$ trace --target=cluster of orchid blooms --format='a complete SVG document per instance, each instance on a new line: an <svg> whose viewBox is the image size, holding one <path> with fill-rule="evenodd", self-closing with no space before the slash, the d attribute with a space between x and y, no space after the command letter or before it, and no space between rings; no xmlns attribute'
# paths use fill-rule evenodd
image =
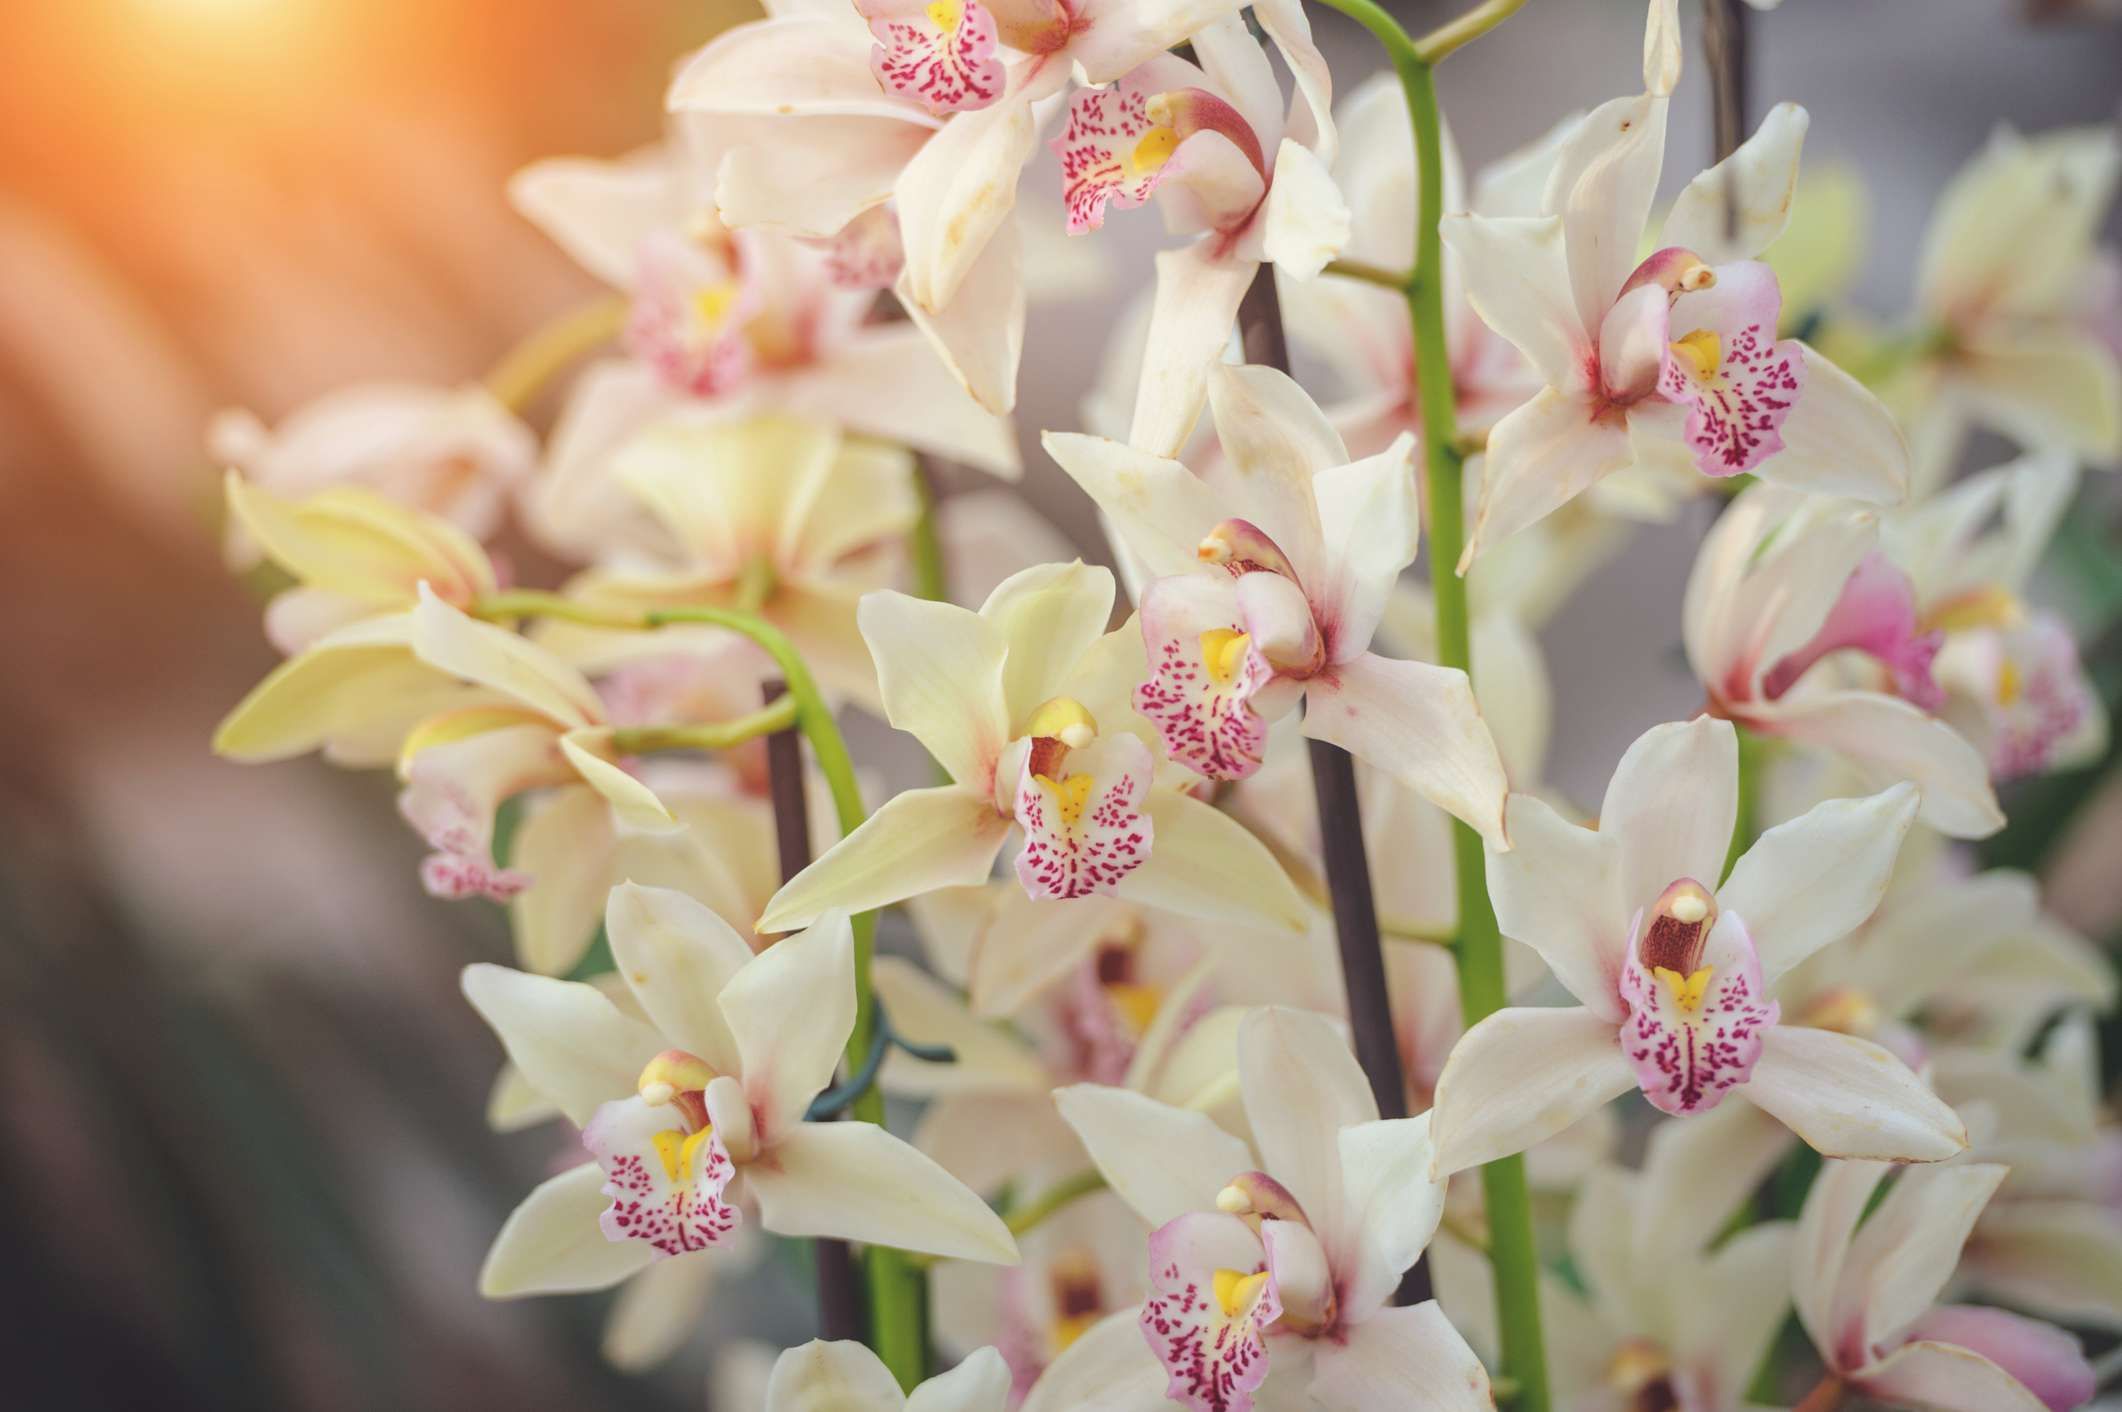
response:
<svg viewBox="0 0 2122 1412"><path fill-rule="evenodd" d="M1972 872L1955 845L2003 826L1995 785L2097 757L2106 723L2064 621L2025 596L2086 465L2122 455L2122 310L2097 235L2122 159L2113 130L1999 136L1949 187L1921 252L1912 327L1891 335L1790 297L1806 113L1787 103L1652 221L1681 50L1674 0L1650 4L1642 89L1568 120L1470 181L1389 78L1336 100L1302 0L773 0L678 69L666 142L618 161L541 161L511 186L515 205L624 301L569 327L607 351L579 370L543 445L520 419L526 386L348 389L270 428L233 414L218 428L234 557L280 571L266 630L288 657L221 726L223 756L395 768L429 893L506 904L520 964L471 966L462 988L508 1054L489 1117L505 1131L564 1119L572 1158L507 1219L480 1280L493 1298L624 1286L606 1350L629 1368L669 1356L760 1230L893 1251L952 1370L871 1339L794 1348L731 1406L996 1410L1554 1407L1719 1412L1785 1397L1770 1350L1793 1313L1826 1375L1808 1399L1980 1411L2080 1406L2095 1382L2074 1330L2122 1333L2122 1133L2102 1114L2089 1016L2114 1002L2114 975L2015 872ZM1699 715L1644 730L1593 811L1543 785L1551 694L1532 630L1630 532L1719 494L1675 628L1705 696ZM1012 411L1029 299L1081 291L1081 257L1061 244L1153 200L1177 236L1085 422L1041 444L1101 512L1119 569L1046 561L1058 536L1006 490L934 499L924 460L1020 476ZM1386 1102L1356 1056L1302 734L1356 760L1399 1073ZM1473 455L1468 535L1441 545L1474 665L1447 660L1446 599L1403 583L1434 508L1440 423ZM938 773L864 810L831 715L844 706L913 736ZM1482 1015L1458 1003L1472 876L1452 864L1457 830L1475 834L1514 1003ZM1338 386L1324 407L1282 368L1233 361L1241 304L1259 281ZM1544 1208L1567 1203L1563 1265L1509 1268L1503 1189L1472 1178L1521 1153ZM800 728L813 744L809 864L777 856L767 736ZM1421 370L1402 269L1437 242L1447 377ZM821 1100L850 1087L923 1101L907 1139ZM508 524L573 575L533 591L487 545ZM1636 1090L1658 1114L1639 1168L1622 1165L1612 1100ZM1947 484L1968 429L2016 438L2020 459ZM928 962L871 953L869 913L904 905ZM1825 1157L1803 1202L1772 1210L1763 1183ZM1534 1300L1539 1378L1503 1346Z"/></svg>

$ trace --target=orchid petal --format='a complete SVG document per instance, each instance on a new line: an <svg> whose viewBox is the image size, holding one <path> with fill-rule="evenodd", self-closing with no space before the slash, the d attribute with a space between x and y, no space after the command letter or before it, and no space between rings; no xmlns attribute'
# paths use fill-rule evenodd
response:
<svg viewBox="0 0 2122 1412"><path fill-rule="evenodd" d="M1002 418L1014 408L1025 326L1027 301L1020 238L1013 222L998 229L967 271L947 306L931 310L912 297L910 283L903 274L896 288L903 307L959 385L959 392L989 417ZM988 438L1002 443L992 455L1008 458L1010 476L1016 474L1015 449L1006 424L992 424ZM924 403L907 395L899 402L898 419L914 418L928 410ZM936 435L933 427L911 437L916 443Z"/></svg>
<svg viewBox="0 0 2122 1412"><path fill-rule="evenodd" d="M891 1016L894 1032L917 1044L947 1046L954 1056L949 1063L934 1063L898 1049L887 1058L882 1080L892 1092L925 1096L957 1093L1034 1094L1043 1097L1051 1084L1047 1067L1023 1039L974 1015L960 998L919 968L899 957L881 956L874 960L872 974L877 994Z"/></svg>
<svg viewBox="0 0 2122 1412"><path fill-rule="evenodd" d="M1413 436L1403 431L1383 453L1322 471L1313 478L1312 490L1318 501L1321 532L1327 547L1327 583L1312 585L1321 626L1332 642L1331 662L1344 663L1367 649L1399 575L1416 557L1419 529L1416 477L1412 464Z"/></svg>
<svg viewBox="0 0 2122 1412"><path fill-rule="evenodd" d="M1800 153L1810 120L1805 108L1785 101L1772 108L1752 135L1728 157L1697 176L1680 194L1667 217L1659 239L1660 246L1689 248L1710 266L1758 258L1785 230L1796 194Z"/></svg>
<svg viewBox="0 0 2122 1412"><path fill-rule="evenodd" d="M592 686L576 672L516 634L498 626L474 620L440 599L423 583L420 604L411 613L411 645L414 655L433 668L500 693L571 729L602 721L602 706Z"/></svg>
<svg viewBox="0 0 2122 1412"><path fill-rule="evenodd" d="M1857 1231L1851 1244L1836 1303L1836 1318L1847 1344L1854 1331L1864 1350L1895 1341L1934 1305L1952 1275L1975 1222L2009 1171L1993 1163L1969 1163L1906 1170Z"/></svg>
<svg viewBox="0 0 2122 1412"><path fill-rule="evenodd" d="M1506 802L1505 826L1513 845L1509 852L1487 851L1487 883L1500 932L1537 950L1559 982L1596 1016L1617 1025L1625 1012L1618 999L1619 979L1629 939L1626 920L1633 909L1621 894L1621 845L1612 835L1571 823L1536 796L1511 793Z"/></svg>
<svg viewBox="0 0 2122 1412"><path fill-rule="evenodd" d="M952 304L988 243L1009 219L1021 171L1032 151L1036 131L1029 102L1020 94L986 109L954 117L916 153L900 177L894 192L906 254L905 280L914 303L933 316Z"/></svg>
<svg viewBox="0 0 2122 1412"><path fill-rule="evenodd" d="M1315 278L1347 245L1351 232L1351 213L1326 165L1309 149L1285 137L1277 154L1262 218L1264 259L1279 271L1301 281Z"/></svg>
<svg viewBox="0 0 2122 1412"><path fill-rule="evenodd" d="M479 1275L479 1291L485 1299L504 1299L541 1294L582 1292L605 1289L649 1267L654 1252L636 1241L609 1241L599 1227L599 1218L607 1203L603 1191L606 1175L596 1163L589 1161L550 1178L532 1190L510 1214L488 1252Z"/></svg>
<svg viewBox="0 0 2122 1412"><path fill-rule="evenodd" d="M1171 1405L1165 1395L1169 1375L1144 1342L1139 1326L1140 1309L1132 1306L1105 1316L1073 1342L1044 1370L1023 1403L1019 1412L1168 1412Z"/></svg>
<svg viewBox="0 0 2122 1412"><path fill-rule="evenodd" d="M769 1146L801 1124L810 1101L831 1084L856 1019L855 970L852 931L847 915L829 912L801 933L785 937L752 958L723 985L715 1000L741 1061L740 1073L763 1143Z"/></svg>
<svg viewBox="0 0 2122 1412"><path fill-rule="evenodd" d="M1124 1202L1153 1228L1189 1213L1216 1209L1217 1194L1236 1176L1256 1166L1246 1143L1222 1130L1206 1114L1165 1104L1127 1090L1092 1084L1078 1084L1054 1090L1054 1100L1062 1116L1077 1133L1094 1165Z"/></svg>
<svg viewBox="0 0 2122 1412"><path fill-rule="evenodd" d="M608 1362L623 1372L644 1373L666 1362L695 1334L707 1308L717 1269L740 1257L728 1252L716 1258L657 1260L628 1280L619 1291L605 1323L600 1350ZM638 1242L624 1242L613 1248L638 1249Z"/></svg>
<svg viewBox="0 0 2122 1412"><path fill-rule="evenodd" d="M1225 350L1239 306L1257 271L1257 263L1233 257L1217 259L1206 240L1156 255L1156 283L1129 443L1150 455L1175 456L1192 433L1207 396L1208 369Z"/></svg>
<svg viewBox="0 0 2122 1412"><path fill-rule="evenodd" d="M635 284L642 242L680 223L690 214L682 209L675 174L676 153L655 149L618 162L563 158L535 162L514 174L507 186L508 202L586 270L615 289L628 290Z"/></svg>
<svg viewBox="0 0 2122 1412"><path fill-rule="evenodd" d="M1042 704L1066 691L1082 657L1105 634L1115 596L1115 584L1110 570L1076 561L1031 567L1009 577L988 596L979 611L981 618L994 626L1006 648L1002 679L1006 718L1013 723L1027 721Z"/></svg>
<svg viewBox="0 0 2122 1412"><path fill-rule="evenodd" d="M1314 912L1268 849L1249 830L1213 805L1179 792L1159 788L1150 792L1146 810L1157 840L1145 861L1122 879L1114 895L1138 903L1205 920L1276 927L1296 935L1308 929Z"/></svg>
<svg viewBox="0 0 2122 1412"><path fill-rule="evenodd" d="M1903 700L1869 691L1821 692L1787 702L1761 725L1788 740L1833 751L1849 760L1868 783L1911 782L1921 790L1920 821L1954 838L1983 838L2004 826L1984 756L1948 725Z"/></svg>
<svg viewBox="0 0 2122 1412"><path fill-rule="evenodd" d="M1003 1412L1008 1405L1012 1388L1012 1371L996 1348L990 1346L977 1349L954 1367L937 1374L916 1387L907 1398L906 1412Z"/></svg>
<svg viewBox="0 0 2122 1412"><path fill-rule="evenodd" d="M2046 1412L2049 1405L1998 1365L1970 1349L1946 1342L1916 1341L1901 1346L1867 1368L1853 1382L1862 1391L1890 1405L1919 1407L1940 1412Z"/></svg>
<svg viewBox="0 0 2122 1412"><path fill-rule="evenodd" d="M1664 96L1646 95L1611 100L1589 113L1557 154L1545 196L1546 211L1563 219L1570 280L1582 328L1595 329L1639 260L1639 248L1663 161L1668 103Z"/></svg>
<svg viewBox="0 0 2122 1412"><path fill-rule="evenodd" d="M851 1408L877 1412L902 1412L908 1401L889 1368L868 1347L855 1341L814 1341L785 1350L773 1363L762 1412L850 1412Z"/></svg>
<svg viewBox="0 0 2122 1412"><path fill-rule="evenodd" d="M519 962L526 969L545 975L563 975L573 970L592 943L615 869L612 813L601 797L589 788L552 790L530 801L509 841L509 863L529 876L533 882L510 903L510 920Z"/></svg>
<svg viewBox="0 0 2122 1412"><path fill-rule="evenodd" d="M1632 743L1615 769L1599 812L1599 830L1619 844L1622 902L1630 911L1650 907L1672 882L1688 878L1713 891L1720 876L1736 820L1738 760L1736 732L1730 723L1705 716L1654 727Z"/></svg>
<svg viewBox="0 0 2122 1412"><path fill-rule="evenodd" d="M489 964L475 964L464 969L461 986L467 998L500 1039L511 1060L538 1092L555 1103L579 1127L606 1101L632 1093L642 1067L666 1046L655 1031L621 1013L607 997L589 985L532 975Z"/></svg>
<svg viewBox="0 0 2122 1412"><path fill-rule="evenodd" d="M941 887L969 885L985 881L1011 829L1011 820L997 811L989 797L954 785L902 792L885 803L860 826L786 884L770 899L757 927L763 932L781 932L807 925L827 910L867 911Z"/></svg>
<svg viewBox="0 0 2122 1412"><path fill-rule="evenodd" d="M2066 1200L2014 1200L1994 1205L1984 1213L1962 1268L1985 1293L2071 1325L2122 1330L2122 1226L2108 1208L2093 1202Z"/></svg>
<svg viewBox="0 0 2122 1412"><path fill-rule="evenodd" d="M1522 1151L1559 1132L1622 1093L1636 1087L1636 1079L1621 1050L1613 1023L1581 1007L1502 1009L1475 1024L1454 1046L1437 1083L1431 1128L1436 1148L1434 1172L1441 1177Z"/></svg>
<svg viewBox="0 0 2122 1412"><path fill-rule="evenodd" d="M1410 1409L1414 1412L1479 1412L1493 1406L1488 1373L1434 1299L1411 1307L1388 1309L1352 1329L1342 1342L1322 1341L1311 1389L1313 1404L1330 1412L1365 1412L1386 1407Z"/></svg>
<svg viewBox="0 0 2122 1412"><path fill-rule="evenodd" d="M1120 538L1152 577L1183 575L1199 570L1198 544L1223 516L1220 502L1207 483L1179 462L1101 437L1048 431L1041 437L1043 448L1117 526Z"/></svg>
<svg viewBox="0 0 2122 1412"><path fill-rule="evenodd" d="M1501 217L1456 213L1444 215L1438 227L1466 285L1466 295L1483 322L1526 355L1550 387L1569 393L1587 387L1587 364L1592 352L1591 338L1572 301L1562 219L1555 217Z"/></svg>
<svg viewBox="0 0 2122 1412"><path fill-rule="evenodd" d="M1716 891L1719 908L1743 920L1760 956L1764 982L1771 985L1822 947L1846 937L1871 916L1885 892L1904 838L1914 821L1920 795L1906 782L1867 798L1830 800L1764 833L1734 865L1729 879Z"/></svg>
<svg viewBox="0 0 2122 1412"><path fill-rule="evenodd" d="M984 408L957 379L971 362L957 339L956 303L941 317L922 316L920 330L867 326L826 352L815 368L788 376L777 387L777 400L794 415L825 418L882 440L923 450L1012 481L1022 473L1015 438L1006 419ZM948 363L923 343L924 335L960 351ZM1007 359L1008 373L991 379L997 387L1014 388L1014 359ZM975 300L983 321L991 321L1001 303ZM983 273L970 277L977 293Z"/></svg>
<svg viewBox="0 0 2122 1412"><path fill-rule="evenodd" d="M718 1074L736 1074L742 1069L741 1052L716 997L754 957L750 947L721 916L682 892L624 882L610 889L604 913L606 933L617 969L650 1021L673 1045L700 1057Z"/></svg>
<svg viewBox="0 0 2122 1412"><path fill-rule="evenodd" d="M1377 1106L1366 1079L1341 1033L1331 1021L1316 1013L1272 1006L1253 1011L1239 1024L1238 1067L1247 1120L1264 1169L1291 1192L1333 1255L1352 1255L1356 1242L1344 1225L1341 1208L1343 1179L1337 1136L1344 1129L1378 1120Z"/></svg>
<svg viewBox="0 0 2122 1412"><path fill-rule="evenodd" d="M1630 465L1635 457L1626 426L1620 419L1596 417L1591 401L1545 386L1529 400L1502 418L1489 433L1478 508L1458 569L1463 575L1484 547L1541 520L1612 473Z"/></svg>
<svg viewBox="0 0 2122 1412"><path fill-rule="evenodd" d="M1004 686L1009 643L989 620L955 605L882 590L865 596L858 607L858 625L877 665L880 690L890 724L915 736L958 784L975 793L990 790L995 762L1012 735Z"/></svg>
<svg viewBox="0 0 2122 1412"><path fill-rule="evenodd" d="M1939 1162L1967 1146L1966 1128L1950 1107L1936 1097L1904 1063L1877 1044L1838 1032L1779 1024L1764 1032L1762 1052L1747 1082L1736 1093L1778 1119L1823 1155L1903 1162Z"/></svg>
<svg viewBox="0 0 2122 1412"><path fill-rule="evenodd" d="M1308 683L1304 734L1337 745L1464 821L1494 847L1508 847L1503 808L1508 786L1502 763L1464 672L1427 663L1393 660L1366 652Z"/></svg>
<svg viewBox="0 0 2122 1412"><path fill-rule="evenodd" d="M1791 1262L1791 1285L1796 1312L1816 1350L1830 1366L1840 1366L1843 1326L1836 1310L1853 1234L1869 1208L1873 1194L1893 1168L1884 1162L1831 1160L1825 1162L1802 1204Z"/></svg>
<svg viewBox="0 0 2122 1412"><path fill-rule="evenodd" d="M920 1152L873 1123L851 1122L801 1123L774 1145L764 1160L745 1167L744 1180L760 1206L762 1225L782 1235L838 1238L990 1264L1014 1264L1019 1259L1015 1243L1004 1223L981 1199Z"/></svg>
<svg viewBox="0 0 2122 1412"><path fill-rule="evenodd" d="M1344 1232L1329 1253L1340 1273L1343 1316L1363 1319L1388 1302L1406 1270L1416 1262L1436 1231L1444 1210L1445 1185L1430 1176L1435 1151L1429 1139L1430 1117L1426 1114L1414 1118L1370 1121L1343 1128L1336 1136L1343 1187L1341 1206Z"/></svg>
<svg viewBox="0 0 2122 1412"><path fill-rule="evenodd" d="M1912 474L1909 447L1895 419L1879 399L1848 373L1803 342L1793 342L1801 358L1801 391L1779 429L1783 449L1761 462L1756 471L1764 481L1815 495L1840 496L1881 505L1898 504L1907 494Z"/></svg>

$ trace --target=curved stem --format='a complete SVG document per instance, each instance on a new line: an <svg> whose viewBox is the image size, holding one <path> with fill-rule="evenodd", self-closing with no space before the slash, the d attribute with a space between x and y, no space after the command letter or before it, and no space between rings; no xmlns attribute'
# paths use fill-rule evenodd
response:
<svg viewBox="0 0 2122 1412"><path fill-rule="evenodd" d="M910 535L916 596L933 601L949 601L948 577L936 517L938 499L933 468L926 457L917 454L915 458L913 484L918 506L918 514Z"/></svg>
<svg viewBox="0 0 2122 1412"><path fill-rule="evenodd" d="M1023 1204L1012 1209L1005 1217L1005 1223L1013 1236L1022 1236L1064 1207L1078 1199L1105 1188L1107 1184L1102 1174L1095 1169L1089 1169L1057 1182Z"/></svg>
<svg viewBox="0 0 2122 1412"><path fill-rule="evenodd" d="M1397 271L1365 262L1348 259L1339 259L1328 262L1322 273L1377 285L1397 291L1404 292L1412 277L1410 273Z"/></svg>
<svg viewBox="0 0 2122 1412"><path fill-rule="evenodd" d="M723 721L673 726L630 727L615 729L612 738L613 749L622 756L674 750L725 750L756 738L791 728L796 724L797 709L794 697L784 696L758 710Z"/></svg>
<svg viewBox="0 0 2122 1412"><path fill-rule="evenodd" d="M535 329L505 353L483 380L492 396L512 411L521 412L553 378L571 363L617 336L625 327L629 307L626 299L612 296L580 306Z"/></svg>
<svg viewBox="0 0 2122 1412"><path fill-rule="evenodd" d="M1439 664L1471 672L1470 617L1465 581L1456 572L1465 537L1463 471L1443 302L1443 249L1438 223L1443 208L1441 123L1432 65L1520 8L1523 0L1492 0L1416 43L1372 0L1325 0L1369 28L1385 48L1402 83L1415 140L1418 175L1415 264L1405 287L1413 330L1424 461L1425 512ZM1550 1403L1539 1306L1538 1267L1523 1158L1515 1155L1482 1168L1502 1349L1502 1372L1516 1385L1515 1407L1526 1412L1547 1412ZM1460 913L1456 948L1463 1019L1469 1028L1507 1003L1500 936L1487 894L1483 842L1467 824L1454 820L1451 837Z"/></svg>

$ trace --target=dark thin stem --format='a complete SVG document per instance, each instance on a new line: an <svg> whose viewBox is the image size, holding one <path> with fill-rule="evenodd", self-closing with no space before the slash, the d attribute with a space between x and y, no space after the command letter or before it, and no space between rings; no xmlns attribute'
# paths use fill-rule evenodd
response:
<svg viewBox="0 0 2122 1412"><path fill-rule="evenodd" d="M773 811L779 868L784 883L810 863L809 826L800 734L793 726L766 736L769 794ZM821 1334L827 1340L861 1340L865 1338L864 1310L850 1246L839 1239L819 1239L814 1242ZM777 680L766 683L763 694L768 705L786 695L786 685Z"/></svg>
<svg viewBox="0 0 2122 1412"><path fill-rule="evenodd" d="M1730 156L1743 141L1750 106L1747 22L1745 0L1703 0L1702 40L1712 85L1713 161L1720 162ZM1735 174L1727 174L1724 195L1727 240L1736 236L1739 219L1740 196Z"/></svg>
<svg viewBox="0 0 2122 1412"><path fill-rule="evenodd" d="M1364 841L1353 757L1337 746L1314 739L1308 742L1326 874L1356 1055L1373 1092L1381 1118L1407 1117L1405 1085L1391 1012L1373 889ZM1241 303L1238 316L1242 348L1247 362L1289 371L1289 357L1272 265L1262 265ZM1419 1261L1405 1273L1398 1298L1403 1305L1431 1298L1426 1261Z"/></svg>

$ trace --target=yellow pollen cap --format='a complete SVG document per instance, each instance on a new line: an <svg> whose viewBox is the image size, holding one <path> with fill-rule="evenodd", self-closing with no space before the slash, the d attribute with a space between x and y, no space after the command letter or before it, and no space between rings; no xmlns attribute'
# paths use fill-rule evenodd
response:
<svg viewBox="0 0 2122 1412"><path fill-rule="evenodd" d="M1029 737L1057 739L1072 749L1088 746L1096 737L1098 728L1094 716L1078 701L1066 696L1051 698L1038 707L1032 714L1026 733Z"/></svg>
<svg viewBox="0 0 2122 1412"><path fill-rule="evenodd" d="M685 1051L673 1049L660 1053L645 1066L637 1081L637 1093L653 1105L668 1103L680 1093L703 1091L716 1074L705 1061Z"/></svg>

